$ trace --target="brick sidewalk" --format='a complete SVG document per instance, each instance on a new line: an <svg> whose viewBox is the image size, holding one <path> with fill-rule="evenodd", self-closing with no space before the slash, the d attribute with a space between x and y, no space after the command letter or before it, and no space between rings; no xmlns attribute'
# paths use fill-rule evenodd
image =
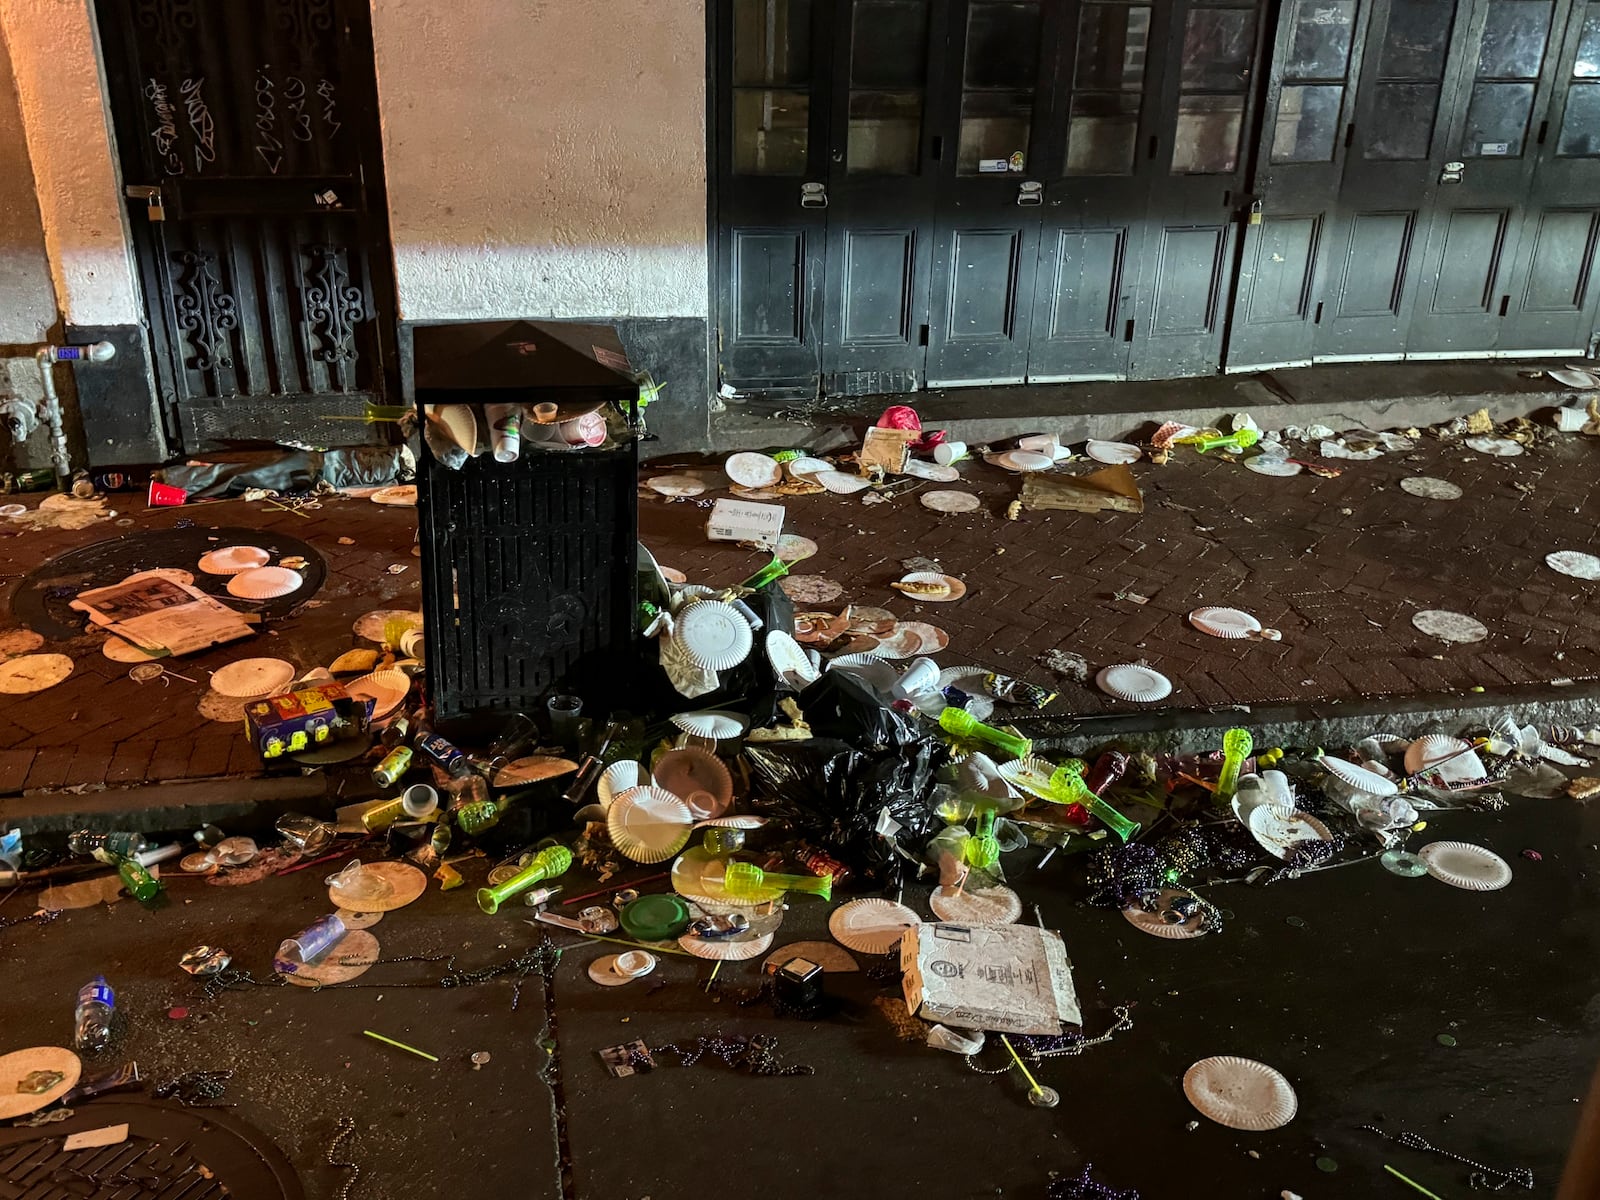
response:
<svg viewBox="0 0 1600 1200"><path fill-rule="evenodd" d="M840 581L845 598L939 625L952 635L940 664L974 663L1041 682L1054 680L1034 659L1051 647L1082 654L1093 668L1143 659L1174 681L1167 708L1426 695L1600 677L1600 586L1549 571L1542 556L1555 549L1600 550L1595 524L1600 443L1574 436L1515 459L1494 459L1429 440L1410 456L1347 463L1340 479L1270 478L1183 449L1169 466L1136 465L1147 506L1144 514L1025 513L1014 523L1003 518L1020 480L979 462L962 465L963 486L979 494L985 507L970 515L938 517L909 494L884 505L830 495L789 500L787 529L818 541L820 553L794 570ZM241 502L146 512L141 497L112 498L143 529L167 529L180 520L281 532L314 544L328 562L328 578L313 607L272 625L260 638L168 664L201 683L136 684L100 653L98 634L43 647L76 659L71 679L30 697L0 697L0 796L25 790L259 774L262 768L234 725L209 721L196 710L208 673L242 656L272 654L304 668L325 663L352 645L351 624L371 608L418 606L419 564L410 554L415 514L358 500L332 500L308 519ZM707 503L641 501L641 536L663 562L709 583L735 583L763 565L764 556L703 538ZM129 532L108 522L77 531L24 532L0 539L0 575L7 603L18 577L56 553ZM887 587L913 555L934 558L969 585L967 597L952 604L915 604ZM1284 634L1281 643L1218 641L1189 628L1184 615L1204 603L1241 606ZM1419 634L1409 618L1425 608L1449 608L1475 615L1491 632L1483 644L1453 647ZM1062 690L1051 714L1132 711L1093 689L1056 681ZM1413 499L1396 485L1410 473L1448 477L1467 493L1458 503ZM7 609L0 631L16 625Z"/></svg>
<svg viewBox="0 0 1600 1200"><path fill-rule="evenodd" d="M1083 655L1092 667L1144 660L1174 681L1167 708L1425 695L1600 677L1600 585L1559 575L1543 564L1544 555L1559 548L1599 552L1600 441L1571 436L1516 458L1493 458L1429 439L1408 455L1345 463L1339 479L1263 477L1220 458L1180 449L1168 466L1134 466L1147 506L1143 515L1026 512L1014 523L1003 518L1021 480L980 462L962 464L962 484L983 498L981 511L942 517L920 506L914 494L879 506L832 494L791 499L785 529L818 541L820 554L792 569L844 583L845 599L939 625L952 635L940 665L975 663L1045 683L1053 679L1034 659L1053 647ZM761 565L762 555L705 541L698 503L645 501L641 535L660 560L708 583L733 583ZM960 602L916 605L888 588L906 558L933 557L970 587ZM1241 607L1283 633L1282 642L1218 640L1190 628L1185 615L1202 604ZM1456 647L1425 636L1410 624L1413 613L1436 607L1469 613L1489 627L1488 641ZM1112 699L1089 687L1064 684L1050 712L1090 714L1142 708ZM1455 503L1414 498L1397 486L1409 474L1448 478L1466 493Z"/></svg>
<svg viewBox="0 0 1600 1200"><path fill-rule="evenodd" d="M210 673L235 660L256 655L284 658L303 670L326 663L355 643L350 630L357 618L373 608L419 608L419 563L410 553L415 530L414 510L380 506L361 499L331 499L304 517L240 500L147 511L142 495L117 494L108 503L136 524L131 529L106 521L77 531L31 530L0 538L1 632L18 625L10 604L18 579L43 562L65 551L134 532L168 529L185 520L207 527L244 527L289 535L314 545L327 562L328 576L309 607L269 624L259 637L164 663L170 671L199 682L135 683L128 677L129 665L109 661L100 650L104 637L92 632L64 643L48 642L39 651L71 655L74 675L52 689L26 696L0 696L0 796L25 790L109 784L113 786L262 773L262 765L236 724L209 720L197 710ZM396 562L408 568L397 576L386 572ZM151 561L147 566L195 566ZM354 546L339 545L339 537L352 537Z"/></svg>

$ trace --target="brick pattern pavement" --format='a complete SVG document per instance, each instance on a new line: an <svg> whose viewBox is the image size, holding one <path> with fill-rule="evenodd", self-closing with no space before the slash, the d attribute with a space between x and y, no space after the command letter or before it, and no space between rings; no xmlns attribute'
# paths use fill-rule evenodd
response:
<svg viewBox="0 0 1600 1200"><path fill-rule="evenodd" d="M878 506L832 495L791 499L786 528L819 542L820 554L794 570L839 580L849 599L941 626L952 634L941 664L975 663L1046 683L1052 679L1034 660L1050 647L1083 654L1093 668L1143 659L1174 680L1170 707L1409 696L1600 678L1600 584L1559 576L1542 563L1552 549L1600 550L1600 441L1572 437L1508 460L1428 440L1414 454L1346 464L1341 478L1270 478L1184 450L1165 468L1142 462L1134 468L1147 500L1144 514L1025 513L1014 523L1003 516L1021 481L980 461L963 464L961 485L982 497L981 511L942 517L922 507L913 493ZM148 512L136 496L113 500L144 529L170 528L177 520L284 531L315 545L328 561L329 579L313 601L251 641L169 663L201 683L136 684L100 653L98 633L44 648L73 655L75 675L54 689L26 697L0 697L0 796L26 790L260 774L262 766L233 726L204 719L196 710L208 673L240 657L272 654L308 669L354 645L350 626L366 610L419 605L419 561L410 555L415 513L358 500L333 500L305 519L242 501ZM708 498L700 502L641 501L641 535L661 560L706 583L735 583L765 563L763 555L703 538ZM33 565L67 549L127 532L109 523L78 531L0 532L0 602ZM970 587L963 601L918 605L888 588L906 558L934 557ZM1281 643L1220 641L1189 628L1184 615L1204 603L1241 606L1284 634ZM1481 644L1452 647L1418 633L1409 618L1424 608L1453 608L1483 620L1492 635ZM1051 714L1132 711L1091 688L1065 684ZM1458 503L1412 498L1396 485L1408 473L1448 477L1467 493ZM5 606L0 633L16 623Z"/></svg>
<svg viewBox="0 0 1600 1200"><path fill-rule="evenodd" d="M350 630L357 617L373 608L419 608L419 562L410 553L415 531L415 513L355 499L331 499L303 517L241 500L146 511L142 496L116 495L110 502L140 530L168 529L184 519L203 526L257 528L289 534L315 545L327 561L329 574L322 588L287 618L269 622L257 638L164 663L170 671L198 681L137 684L128 678L128 665L111 662L100 650L104 637L95 631L66 643L47 643L42 650L68 654L76 661L73 675L59 686L28 696L0 696L0 796L28 790L83 786L116 785L262 774L262 765L234 723L219 723L200 715L197 706L211 672L242 657L268 656L286 659L302 669L324 664L356 643ZM18 580L41 562L65 551L131 531L108 521L77 531L48 530L7 532L0 522L0 632L17 625L8 603ZM194 570L195 564L150 561L146 566L181 566ZM403 574L388 574L390 564L406 565ZM352 537L355 545L340 546L339 537Z"/></svg>
<svg viewBox="0 0 1600 1200"><path fill-rule="evenodd" d="M1229 461L1180 450L1168 466L1134 466L1147 506L1143 515L1024 512L1016 522L1005 520L1006 505L1020 493L1020 479L981 462L963 463L961 485L983 498L977 513L941 516L921 507L913 494L878 506L835 495L792 498L785 528L819 542L819 555L793 569L843 582L847 599L941 626L952 634L940 665L972 662L1041 682L1053 680L1034 660L1052 647L1084 655L1092 667L1144 660L1174 681L1170 707L1411 696L1600 677L1600 584L1558 575L1542 562L1553 549L1600 551L1600 441L1573 436L1511 459L1490 458L1457 445L1425 440L1414 453L1344 464L1340 478L1259 476ZM761 565L762 555L704 539L701 501L643 501L642 536L661 561L707 583L733 583ZM887 587L902 574L903 559L931 557L968 583L968 596L955 603L917 605ZM1282 642L1218 640L1189 627L1185 615L1201 605L1240 606L1283 634ZM1426 637L1410 624L1413 613L1432 607L1467 612L1490 628L1486 642L1455 647ZM1141 708L1066 683L1050 712L1088 714ZM1412 497L1397 486L1406 475L1433 475L1454 481L1466 494L1454 503Z"/></svg>

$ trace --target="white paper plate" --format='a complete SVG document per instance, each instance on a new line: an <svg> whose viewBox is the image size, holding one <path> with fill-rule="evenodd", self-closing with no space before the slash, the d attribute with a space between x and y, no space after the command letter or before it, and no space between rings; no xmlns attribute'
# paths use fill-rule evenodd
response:
<svg viewBox="0 0 1600 1200"><path fill-rule="evenodd" d="M1550 568L1564 575L1585 580L1600 580L1600 557L1579 551L1565 550L1551 553L1544 560Z"/></svg>
<svg viewBox="0 0 1600 1200"><path fill-rule="evenodd" d="M1276 1129L1288 1124L1297 1113L1298 1103L1294 1089L1282 1074L1260 1062L1233 1056L1220 1056L1201 1060L1189 1068L1183 1079L1184 1092L1196 1109L1215 1122L1231 1128L1255 1132Z"/></svg>
<svg viewBox="0 0 1600 1200"><path fill-rule="evenodd" d="M798 690L816 681L820 673L813 665L803 649L791 635L780 630L767 631L765 639L765 651L770 664L777 675Z"/></svg>
<svg viewBox="0 0 1600 1200"><path fill-rule="evenodd" d="M72 674L74 664L70 657L62 654L27 654L0 662L0 694L16 695L29 694L45 690L62 682Z"/></svg>
<svg viewBox="0 0 1600 1200"><path fill-rule="evenodd" d="M614 968L618 956L614 954L604 956L589 964L587 972L592 981L602 986L611 987L621 986L649 975L659 963L658 958L645 952L650 963L636 975L622 975L617 973Z"/></svg>
<svg viewBox="0 0 1600 1200"><path fill-rule="evenodd" d="M416 610L384 609L370 611L364 614L353 623L352 630L355 636L364 640L381 644L384 639L384 627L389 620L403 621L407 631L420 631L423 624L423 614Z"/></svg>
<svg viewBox="0 0 1600 1200"><path fill-rule="evenodd" d="M821 484L830 492L837 494L853 494L864 490L870 486L870 481L860 476L831 469L813 473L812 478Z"/></svg>
<svg viewBox="0 0 1600 1200"><path fill-rule="evenodd" d="M10 1052L0 1057L0 1077L6 1081L6 1088L0 1091L0 1120L10 1120L36 1111L56 1102L76 1085L82 1075L82 1061L76 1054L64 1047L40 1046ZM43 1092L33 1093L18 1090L18 1080L35 1072L46 1072L61 1077ZM21 1196L24 1189L16 1189L13 1194ZM45 1189L46 1194L55 1189Z"/></svg>
<svg viewBox="0 0 1600 1200"><path fill-rule="evenodd" d="M1463 644L1484 641L1488 635L1487 627L1468 615L1447 610L1422 610L1413 615L1412 623L1420 632L1444 641Z"/></svg>
<svg viewBox="0 0 1600 1200"><path fill-rule="evenodd" d="M1433 734L1418 738L1407 747L1404 760L1407 774L1417 774L1435 770L1446 782L1457 783L1483 779L1486 773L1482 762L1476 752L1470 749L1471 743L1446 735Z"/></svg>
<svg viewBox="0 0 1600 1200"><path fill-rule="evenodd" d="M1443 501L1453 501L1461 499L1464 493L1460 487L1450 481L1426 476L1415 476L1402 479L1399 484L1401 489L1412 496Z"/></svg>
<svg viewBox="0 0 1600 1200"><path fill-rule="evenodd" d="M1133 664L1119 664L1105 667L1097 674L1096 683L1101 690L1117 698L1138 703L1153 703L1168 697L1173 689L1171 682L1163 675L1149 668Z"/></svg>
<svg viewBox="0 0 1600 1200"><path fill-rule="evenodd" d="M1049 784L1057 765L1039 758L1032 757L997 765L997 772L1005 781L1018 790L1040 799L1049 799L1051 795Z"/></svg>
<svg viewBox="0 0 1600 1200"><path fill-rule="evenodd" d="M736 609L720 601L701 600L685 605L676 616L672 641L702 670L717 671L729 670L741 664L749 655L754 643L753 633L749 624Z"/></svg>
<svg viewBox="0 0 1600 1200"><path fill-rule="evenodd" d="M305 578L297 571L282 567L269 566L254 568L234 574L228 579L227 588L229 594L242 599L267 600L291 594L303 584Z"/></svg>
<svg viewBox="0 0 1600 1200"><path fill-rule="evenodd" d="M1017 449L992 456L992 463L1015 473L1028 473L1047 470L1054 466L1056 460L1049 455L1027 450Z"/></svg>
<svg viewBox="0 0 1600 1200"><path fill-rule="evenodd" d="M1300 463L1292 462L1282 458L1262 455L1246 459L1243 465L1254 473L1272 477L1292 477L1302 473L1303 467Z"/></svg>
<svg viewBox="0 0 1600 1200"><path fill-rule="evenodd" d="M392 668L371 672L346 684L346 690L351 697L359 699L371 698L374 702L373 719L381 719L389 715L404 701L410 690L411 680L402 672Z"/></svg>
<svg viewBox="0 0 1600 1200"><path fill-rule="evenodd" d="M657 863L672 857L687 844L693 828L693 820L689 807L684 801L663 789L641 785L616 795L606 811L607 825L613 844L620 852L636 862Z"/></svg>
<svg viewBox="0 0 1600 1200"><path fill-rule="evenodd" d="M686 475L662 475L647 480L644 485L650 490L658 494L671 497L691 497L703 494L708 489L705 481L698 476Z"/></svg>
<svg viewBox="0 0 1600 1200"><path fill-rule="evenodd" d="M939 920L968 925L989 925L1014 923L1022 915L1022 903L1019 896L1008 887L995 886L981 889L968 887L960 890L954 887L940 887L933 890L928 897L929 907Z"/></svg>
<svg viewBox="0 0 1600 1200"><path fill-rule="evenodd" d="M1417 852L1433 877L1454 887L1475 891L1488 891L1502 889L1511 882L1513 875L1510 867L1506 861L1485 847L1454 841L1431 842Z"/></svg>
<svg viewBox="0 0 1600 1200"><path fill-rule="evenodd" d="M389 885L387 895L377 899L351 895L334 886L328 887L328 896L334 907L366 912L389 912L406 906L421 896L426 889L428 878L422 871L406 863L391 861L364 862L363 867L364 872L372 872Z"/></svg>
<svg viewBox="0 0 1600 1200"><path fill-rule="evenodd" d="M652 774L653 785L682 799L689 808L693 820L698 821L718 818L726 812L732 801L733 783L729 769L716 755L706 750L692 747L669 750L656 761Z"/></svg>
<svg viewBox="0 0 1600 1200"><path fill-rule="evenodd" d="M980 498L973 493L956 490L942 489L927 492L920 496L919 503L930 510L945 514L955 514L971 512L980 509L982 505Z"/></svg>
<svg viewBox="0 0 1600 1200"><path fill-rule="evenodd" d="M643 769L640 763L631 759L616 761L606 767L596 782L596 798L603 809L609 809L616 796L639 785L643 777Z"/></svg>
<svg viewBox="0 0 1600 1200"><path fill-rule="evenodd" d="M959 600L967 594L967 586L963 581L951 575L930 571L919 571L906 574L899 582L904 583L942 583L948 589L946 593L939 595L920 595L908 593L900 593L915 603L945 603Z"/></svg>
<svg viewBox="0 0 1600 1200"><path fill-rule="evenodd" d="M1397 795L1398 787L1394 781L1363 767L1343 759L1325 755L1319 761L1322 768L1354 790L1379 797Z"/></svg>
<svg viewBox="0 0 1600 1200"><path fill-rule="evenodd" d="M152 654L116 635L109 635L102 646L102 652L107 659L120 663L142 663L154 661L164 656Z"/></svg>
<svg viewBox="0 0 1600 1200"><path fill-rule="evenodd" d="M1162 919L1161 914L1174 898L1188 895L1180 890L1171 888L1161 890L1158 911L1148 913L1136 902L1122 908L1122 915L1134 927L1150 935L1170 940L1188 940L1206 935L1202 917L1199 912L1181 922L1170 923Z"/></svg>
<svg viewBox="0 0 1600 1200"><path fill-rule="evenodd" d="M784 576L779 582L780 587L789 598L797 604L807 608L831 603L843 595L844 589L842 584L825 576L801 574Z"/></svg>
<svg viewBox="0 0 1600 1200"><path fill-rule="evenodd" d="M1549 377L1567 388L1586 390L1600 387L1600 376L1588 370L1572 368L1567 369L1553 368L1546 372Z"/></svg>
<svg viewBox="0 0 1600 1200"><path fill-rule="evenodd" d="M479 433L477 416L472 406L463 404L449 405L433 405L428 407L428 415L438 419L455 442L471 456L479 453Z"/></svg>
<svg viewBox="0 0 1600 1200"><path fill-rule="evenodd" d="M1091 439L1086 443L1085 454L1095 461L1107 464L1129 464L1139 461L1143 454L1139 446L1128 443Z"/></svg>
<svg viewBox="0 0 1600 1200"><path fill-rule="evenodd" d="M238 699L250 699L274 694L280 691L295 679L297 672L293 664L281 659L263 657L238 660L223 667L213 673L210 683L211 689L223 696Z"/></svg>
<svg viewBox="0 0 1600 1200"><path fill-rule="evenodd" d="M1189 621L1198 630L1214 637L1233 640L1250 638L1260 633L1263 627L1260 621L1251 614L1238 609L1223 607L1202 607L1189 613Z"/></svg>
<svg viewBox="0 0 1600 1200"><path fill-rule="evenodd" d="M897 626L895 630L888 635L878 638L878 648L873 652L882 659L901 660L922 654L922 635L915 630Z"/></svg>
<svg viewBox="0 0 1600 1200"><path fill-rule="evenodd" d="M688 734L718 741L728 740L742 736L749 728L749 721L740 715L714 711L702 711L675 714L669 718L676 727Z"/></svg>
<svg viewBox="0 0 1600 1200"><path fill-rule="evenodd" d="M578 764L571 760L549 755L530 755L515 759L496 771L491 785L498 789L506 789L524 787L550 779L558 778L578 772Z"/></svg>
<svg viewBox="0 0 1600 1200"><path fill-rule="evenodd" d="M1313 841L1332 841L1332 835L1320 821L1306 813L1297 811L1282 817L1268 804L1261 804L1250 811L1247 822L1249 830L1259 844L1280 859L1286 858L1297 844Z"/></svg>
<svg viewBox="0 0 1600 1200"><path fill-rule="evenodd" d="M862 954L877 955L887 954L894 950L907 928L921 923L920 917L908 906L880 898L866 898L845 903L834 910L829 918L829 930L833 937L847 948Z"/></svg>
<svg viewBox="0 0 1600 1200"><path fill-rule="evenodd" d="M1465 445L1477 452L1496 457L1507 457L1518 456L1524 453L1524 447L1517 441L1502 437L1484 436L1465 439Z"/></svg>
<svg viewBox="0 0 1600 1200"><path fill-rule="evenodd" d="M823 459L811 456L801 456L782 465L792 478L805 478L817 475L822 472L833 470L833 464Z"/></svg>
<svg viewBox="0 0 1600 1200"><path fill-rule="evenodd" d="M415 506L417 502L417 489L415 485L400 485L377 489L370 498L373 503L385 506Z"/></svg>
<svg viewBox="0 0 1600 1200"><path fill-rule="evenodd" d="M820 548L814 540L796 534L782 534L779 539L776 554L780 561L790 564L815 556Z"/></svg>
<svg viewBox="0 0 1600 1200"><path fill-rule="evenodd" d="M755 452L740 452L729 456L722 467L730 480L743 487L757 489L773 487L781 481L783 474L781 466L770 456Z"/></svg>
<svg viewBox="0 0 1600 1200"><path fill-rule="evenodd" d="M742 961L762 955L770 948L775 934L769 932L746 940L726 939L702 939L689 934L678 939L678 945L688 953L702 959L724 961Z"/></svg>
<svg viewBox="0 0 1600 1200"><path fill-rule="evenodd" d="M945 483L954 482L960 478L960 472L953 466L913 459L909 459L903 474L931 481Z"/></svg>
<svg viewBox="0 0 1600 1200"><path fill-rule="evenodd" d="M267 551L258 547L242 545L216 548L201 556L198 565L201 571L213 575L231 575L268 565L271 556Z"/></svg>

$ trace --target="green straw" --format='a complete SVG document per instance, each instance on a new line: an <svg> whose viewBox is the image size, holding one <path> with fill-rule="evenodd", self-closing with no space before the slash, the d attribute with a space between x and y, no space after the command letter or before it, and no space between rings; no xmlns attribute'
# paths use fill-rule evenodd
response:
<svg viewBox="0 0 1600 1200"><path fill-rule="evenodd" d="M1423 1195L1433 1200L1443 1200L1438 1195L1409 1178L1388 1164L1384 1164L1384 1169Z"/></svg>
<svg viewBox="0 0 1600 1200"><path fill-rule="evenodd" d="M369 1030L362 1030L365 1035L391 1046L411 1053L436 1064L440 1060L435 1056L414 1047Z"/></svg>
<svg viewBox="0 0 1600 1200"><path fill-rule="evenodd" d="M1032 1075L1005 1035L1001 1034L1000 1039L1010 1053L1016 1064L1030 1084L1031 1092L1036 1093L1043 1090Z"/></svg>

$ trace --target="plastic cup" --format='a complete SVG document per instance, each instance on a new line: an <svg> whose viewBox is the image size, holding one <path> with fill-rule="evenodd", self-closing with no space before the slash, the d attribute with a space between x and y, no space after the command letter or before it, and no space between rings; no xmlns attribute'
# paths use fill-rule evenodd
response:
<svg viewBox="0 0 1600 1200"><path fill-rule="evenodd" d="M439 797L435 788L428 784L418 783L408 787L401 795L400 802L406 815L414 819L421 819L434 813L439 808Z"/></svg>
<svg viewBox="0 0 1600 1200"><path fill-rule="evenodd" d="M180 506L186 503L188 495L185 489L152 480L149 485L147 496L147 506L152 507Z"/></svg>
<svg viewBox="0 0 1600 1200"><path fill-rule="evenodd" d="M946 441L934 447L933 456L936 463L947 466L952 465L968 456L966 443L958 441Z"/></svg>
<svg viewBox="0 0 1600 1200"><path fill-rule="evenodd" d="M605 442L607 434L604 417L598 412L591 412L577 418L560 422L559 427L560 433L564 441L570 446L598 446Z"/></svg>
<svg viewBox="0 0 1600 1200"><path fill-rule="evenodd" d="M346 933L346 926L336 914L329 914L281 943L278 949L278 958L297 964L309 963L333 946Z"/></svg>
<svg viewBox="0 0 1600 1200"><path fill-rule="evenodd" d="M894 686L893 693L898 698L908 698L937 687L940 671L935 661L928 658L921 658L914 661L910 667L902 673Z"/></svg>
<svg viewBox="0 0 1600 1200"><path fill-rule="evenodd" d="M557 423L558 407L555 403L545 402L534 405L532 411L536 424L547 425Z"/></svg>
<svg viewBox="0 0 1600 1200"><path fill-rule="evenodd" d="M549 698L546 706L550 721L552 737L564 745L571 745L576 742L578 731L578 722L581 715L583 704L581 698L570 695L554 695Z"/></svg>
<svg viewBox="0 0 1600 1200"><path fill-rule="evenodd" d="M632 950L616 955L613 961L613 970L619 977L634 978L647 972L654 964L653 956L644 951Z"/></svg>
<svg viewBox="0 0 1600 1200"><path fill-rule="evenodd" d="M520 454L520 434L522 415L521 407L517 405L485 405L485 413L490 426L494 457L498 462L507 463L516 461Z"/></svg>

